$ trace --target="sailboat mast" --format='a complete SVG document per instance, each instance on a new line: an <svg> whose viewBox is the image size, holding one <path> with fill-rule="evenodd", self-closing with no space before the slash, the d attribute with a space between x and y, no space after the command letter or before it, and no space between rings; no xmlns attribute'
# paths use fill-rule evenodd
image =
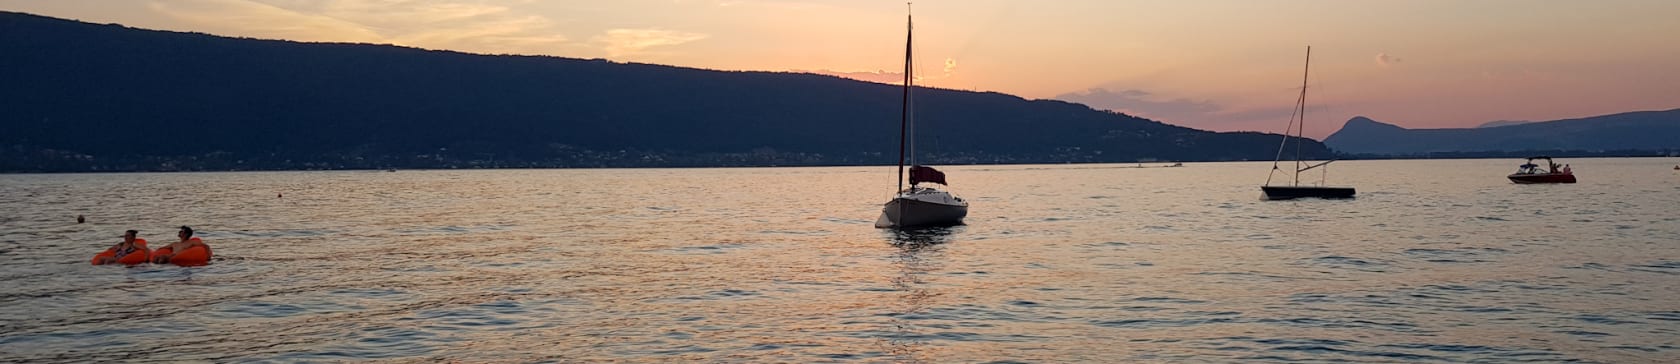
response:
<svg viewBox="0 0 1680 364"><path fill-rule="evenodd" d="M914 45L907 34L906 71L907 85L905 98L908 130L906 137L907 142L906 165L912 168L918 165L918 125L914 87L914 58L912 57ZM907 14L909 11L910 3L907 3ZM912 182L910 186L915 187L916 183ZM906 28L913 29L913 25Z"/></svg>
<svg viewBox="0 0 1680 364"><path fill-rule="evenodd" d="M911 44L913 33L913 24L912 15L907 15L907 27L905 67L905 73L903 92L901 116L901 136L898 163L898 190L903 191L905 155L908 125L910 109L909 105L910 99L910 91L912 79L911 72Z"/></svg>
<svg viewBox="0 0 1680 364"><path fill-rule="evenodd" d="M1299 186L1299 175L1301 163L1301 157L1302 139L1304 139L1305 108L1306 102L1308 75L1310 68L1310 61L1311 47L1307 45L1306 55L1306 59L1303 71L1303 80L1300 95L1298 99L1297 111L1300 116L1300 121L1297 125L1297 154L1295 160L1296 164L1294 176L1294 185Z"/></svg>

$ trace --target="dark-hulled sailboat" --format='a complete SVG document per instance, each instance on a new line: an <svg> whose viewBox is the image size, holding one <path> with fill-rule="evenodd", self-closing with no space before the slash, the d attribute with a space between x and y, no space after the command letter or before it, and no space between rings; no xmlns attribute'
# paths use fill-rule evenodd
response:
<svg viewBox="0 0 1680 364"><path fill-rule="evenodd" d="M898 192L893 199L885 204L881 215L875 224L877 228L893 228L902 229L960 225L967 213L969 203L949 193L923 184L933 184L948 185L944 173L933 168L916 164L913 133L914 127L911 91L913 87L912 53L913 21L907 15L907 32L904 87L901 120L901 135L898 164ZM907 145L908 149L910 188L904 189Z"/></svg>
<svg viewBox="0 0 1680 364"><path fill-rule="evenodd" d="M1299 96L1276 157L1271 171L1268 176L1266 184L1262 186L1262 198L1266 200L1286 200L1300 198L1314 198L1337 199L1353 198L1356 190L1351 187L1336 187L1324 186L1324 176L1317 186L1301 186L1299 176L1301 172L1316 168L1324 167L1335 160L1330 160L1302 167L1305 162L1300 159L1301 142L1304 138L1305 103L1307 92L1308 70L1310 70L1310 57L1311 51L1309 45L1303 75L1303 80ZM1297 142L1291 184L1274 186L1270 184L1275 174L1279 171L1281 159L1291 137ZM1327 167L1323 174L1327 175ZM1294 135L1290 135L1293 130Z"/></svg>

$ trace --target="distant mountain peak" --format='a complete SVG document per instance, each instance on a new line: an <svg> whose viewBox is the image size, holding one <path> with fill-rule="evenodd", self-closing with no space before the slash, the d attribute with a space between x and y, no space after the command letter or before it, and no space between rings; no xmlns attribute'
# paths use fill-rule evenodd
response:
<svg viewBox="0 0 1680 364"><path fill-rule="evenodd" d="M1363 116L1355 116L1347 121L1341 130L1346 130L1350 128L1369 129L1405 129L1405 128L1392 124L1382 122Z"/></svg>
<svg viewBox="0 0 1680 364"><path fill-rule="evenodd" d="M1530 122L1522 121L1495 121L1473 128L1447 128L1409 129L1360 117L1351 118L1343 128L1324 140L1325 144L1341 152L1360 154L1408 155L1444 152L1502 152L1576 150L1589 151L1616 150L1666 150L1680 148L1680 109L1664 111L1639 111L1572 119Z"/></svg>

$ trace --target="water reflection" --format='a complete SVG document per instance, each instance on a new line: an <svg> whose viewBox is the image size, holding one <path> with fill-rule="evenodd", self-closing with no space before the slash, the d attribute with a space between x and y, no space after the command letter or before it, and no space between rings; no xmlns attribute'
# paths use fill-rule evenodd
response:
<svg viewBox="0 0 1680 364"><path fill-rule="evenodd" d="M911 229L884 229L891 245L900 248L901 253L914 253L922 249L932 247L950 242L953 234L959 232L965 226L954 226L950 227L935 227Z"/></svg>
<svg viewBox="0 0 1680 364"><path fill-rule="evenodd" d="M0 332L0 363L215 361L738 362L1285 362L1300 361L1567 362L1674 362L1680 319L1680 243L1680 194L1667 166L1647 158L1603 161L1592 184L1516 187L1503 178L1508 160L1353 161L1348 184L1373 187L1354 201L1252 202L1255 180L1229 177L1261 170L1264 164L1235 163L1148 170L1001 166L978 172L965 193L989 209L959 228L901 232L870 228L880 194L877 167L653 170L553 170L0 175ZM90 266L87 255L108 246L114 230L168 231L186 222L203 229L224 260L198 268ZM778 194L786 203L765 204L762 186L797 186L811 193Z"/></svg>
<svg viewBox="0 0 1680 364"><path fill-rule="evenodd" d="M908 363L927 362L922 358L927 344L926 336L914 321L929 319L927 309L935 304L939 294L929 289L929 275L943 269L945 244L951 241L953 232L961 226L898 230L892 230L888 233L889 243L897 249L891 258L897 272L891 279L894 289L901 294L896 304L887 315L891 320L892 332L885 340L886 351L895 358L897 362Z"/></svg>

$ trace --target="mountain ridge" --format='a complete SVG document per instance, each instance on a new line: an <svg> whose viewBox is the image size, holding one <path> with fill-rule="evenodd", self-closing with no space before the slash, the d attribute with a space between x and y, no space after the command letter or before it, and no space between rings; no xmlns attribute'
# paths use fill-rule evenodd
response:
<svg viewBox="0 0 1680 364"><path fill-rule="evenodd" d="M0 55L1 99L8 101L0 125L12 131L0 136L0 171L183 170L535 167L646 167L894 164L901 87L816 74L755 71L730 71L546 56L486 55L398 46L252 39L94 24L20 13L0 12ZM1251 160L1270 159L1281 136L1248 132L1214 133L1053 100L1031 100L1007 94L917 87L924 161L943 164ZM1329 157L1329 150L1316 141L1305 143L1309 157Z"/></svg>
<svg viewBox="0 0 1680 364"><path fill-rule="evenodd" d="M1615 150L1667 150L1680 149L1680 108L1667 110L1635 111L1587 117L1468 128L1409 129L1363 117L1351 118L1342 128L1325 139L1325 144L1342 153L1380 155L1416 155L1433 153L1551 151L1560 150L1598 151Z"/></svg>
<svg viewBox="0 0 1680 364"><path fill-rule="evenodd" d="M1483 123L1476 126L1476 128L1486 128L1503 126L1518 125L1532 123L1532 121L1520 120L1497 120Z"/></svg>

